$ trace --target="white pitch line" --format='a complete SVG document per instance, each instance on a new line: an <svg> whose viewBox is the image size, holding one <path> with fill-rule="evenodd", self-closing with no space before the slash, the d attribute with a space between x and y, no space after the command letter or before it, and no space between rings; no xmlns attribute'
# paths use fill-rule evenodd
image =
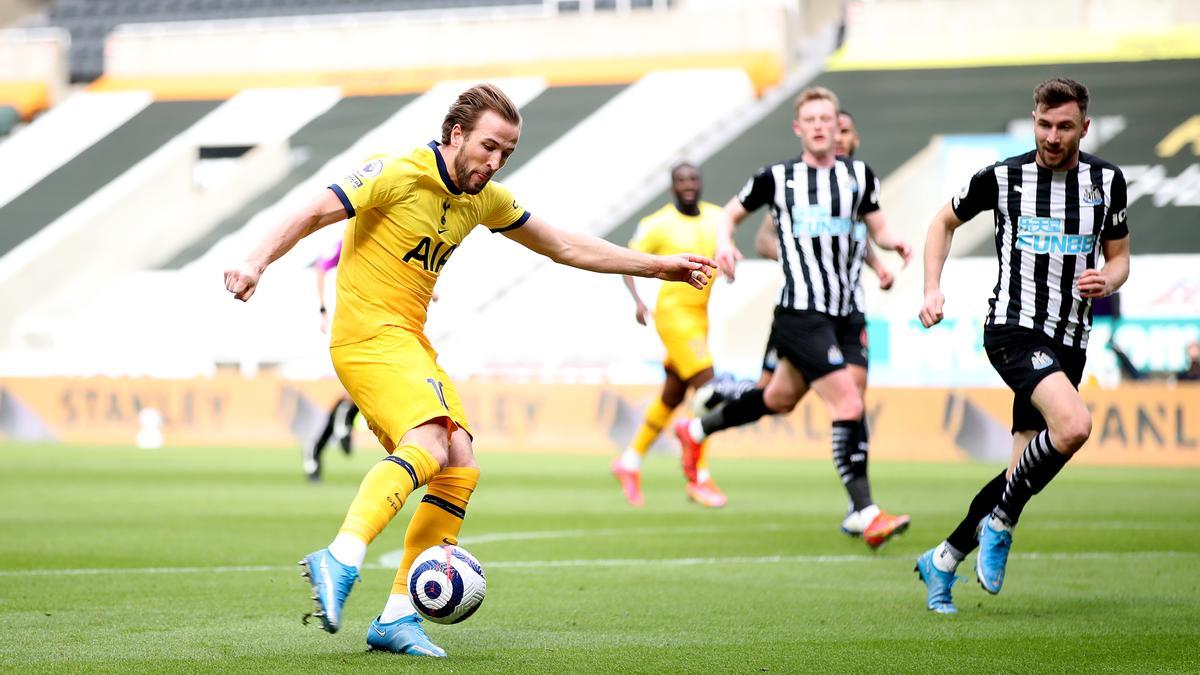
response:
<svg viewBox="0 0 1200 675"><path fill-rule="evenodd" d="M651 534L707 534L728 531L743 531L754 530L777 531L785 528L781 524L767 523L752 528L741 526L737 527L703 526L679 527L675 526L653 527L581 529L545 531L547 530L504 532L462 537L459 543L464 546L502 541L520 541L546 539L571 538L605 536L617 536Z"/></svg>
<svg viewBox="0 0 1200 675"><path fill-rule="evenodd" d="M908 563L910 559L860 554L841 555L791 555L669 558L630 558L518 561L488 561L484 567L501 569L524 568L667 566L790 564L824 564L878 562ZM298 566L258 566L108 568L13 570L0 570L0 577L46 577L118 574L171 574L281 572L298 571ZM1164 551L1118 552L1092 551L1088 552L1040 552L1014 553L1011 557L1018 560L1059 561L1146 559L1200 558L1200 552ZM389 566L367 563L365 569L394 569Z"/></svg>
<svg viewBox="0 0 1200 675"><path fill-rule="evenodd" d="M550 530L501 532L460 538L459 544L465 547L481 544L508 541L525 541L555 539L568 539L586 537L645 535L712 534L730 531L780 531L785 529L783 525L776 523L763 523L753 527L737 526L679 526ZM398 549L382 554L378 559L379 565L390 568L397 568L402 560L404 549Z"/></svg>

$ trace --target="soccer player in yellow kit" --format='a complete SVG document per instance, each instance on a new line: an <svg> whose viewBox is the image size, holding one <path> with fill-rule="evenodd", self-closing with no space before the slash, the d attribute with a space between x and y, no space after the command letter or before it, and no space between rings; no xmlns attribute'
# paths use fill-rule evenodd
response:
<svg viewBox="0 0 1200 675"><path fill-rule="evenodd" d="M697 293L681 286L664 284L659 291L653 316L655 327L667 351L664 367L666 376L660 396L649 405L643 422L628 448L612 463L611 470L620 483L627 501L635 507L645 502L640 485L640 469L642 460L688 391L701 387L713 378L713 361L707 345L708 323L707 309L712 285ZM671 185L674 201L641 220L629 247L646 253L667 255L692 251L710 257L715 255L717 226L723 213L720 206L700 200L702 178L698 167L687 162L676 165L671 172ZM707 507L723 507L727 500L712 479L708 467L704 444L695 467L685 467L686 491L689 498ZM638 294L632 277L625 275L624 280L635 302L637 322L645 326L651 313Z"/></svg>
<svg viewBox="0 0 1200 675"><path fill-rule="evenodd" d="M490 180L517 147L521 129L520 113L504 93L492 85L479 85L460 94L442 122L441 139L403 155L376 155L270 231L243 263L224 272L226 288L239 300L249 300L267 266L312 232L347 218L330 352L339 377L389 455L366 474L333 543L300 561L314 593L315 616L330 634L341 628L343 606L358 576L368 545L398 513L411 493L424 484L428 490L409 522L403 556L385 609L367 630L370 649L443 658L446 653L426 636L405 587L408 569L415 557L429 546L455 542L480 473L473 454L471 429L454 386L440 366L423 329L436 278L460 243L479 224L561 264L597 272L635 275L685 282L702 290L712 276L713 261L697 255L654 256L616 246L589 235L557 229L526 211L506 188Z"/></svg>

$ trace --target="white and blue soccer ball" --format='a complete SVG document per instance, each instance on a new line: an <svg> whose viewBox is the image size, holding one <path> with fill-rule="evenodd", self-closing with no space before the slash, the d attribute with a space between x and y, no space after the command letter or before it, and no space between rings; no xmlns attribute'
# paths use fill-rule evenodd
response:
<svg viewBox="0 0 1200 675"><path fill-rule="evenodd" d="M752 380L742 380L730 373L721 373L696 390L692 399L692 414L697 417L704 417L740 395L746 391L755 387L756 382Z"/></svg>
<svg viewBox="0 0 1200 675"><path fill-rule="evenodd" d="M408 579L408 592L415 608L421 616L433 622L441 624L451 624L464 621L477 611L485 597L486 583L484 571L478 560L463 548L453 545L438 545L425 550L411 564Z"/></svg>

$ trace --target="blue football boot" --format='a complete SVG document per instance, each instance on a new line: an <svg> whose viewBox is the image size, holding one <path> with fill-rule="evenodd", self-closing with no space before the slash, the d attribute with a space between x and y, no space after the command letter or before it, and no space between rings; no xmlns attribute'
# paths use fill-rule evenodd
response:
<svg viewBox="0 0 1200 675"><path fill-rule="evenodd" d="M312 587L314 606L314 611L304 616L303 621L307 625L309 617L315 617L320 621L322 629L330 633L336 633L341 626L342 610L349 594L359 577L357 568L339 563L327 548L308 555L299 562L302 577L309 581Z"/></svg>
<svg viewBox="0 0 1200 675"><path fill-rule="evenodd" d="M369 649L407 655L444 658L448 655L444 650L431 642L421 626L423 620L415 613L389 623L381 623L378 616L368 628L367 641Z"/></svg>
<svg viewBox="0 0 1200 675"><path fill-rule="evenodd" d="M978 533L979 549L975 565L977 579L982 588L992 594L998 594L1001 590L1004 581L1006 565L1012 543L1012 532L1007 529L996 530L989 523L992 515L984 516L980 524Z"/></svg>
<svg viewBox="0 0 1200 675"><path fill-rule="evenodd" d="M953 614L957 612L951 596L951 589L957 579L955 574L937 569L933 562L934 549L929 549L917 559L914 569L927 587L927 608L935 613L944 614Z"/></svg>

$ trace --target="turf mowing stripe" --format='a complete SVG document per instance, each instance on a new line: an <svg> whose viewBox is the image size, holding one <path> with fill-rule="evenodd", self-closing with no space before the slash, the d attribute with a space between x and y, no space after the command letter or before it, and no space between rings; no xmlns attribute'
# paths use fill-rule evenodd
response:
<svg viewBox="0 0 1200 675"><path fill-rule="evenodd" d="M846 555L805 555L783 556L669 558L670 559L634 558L519 561L493 561L485 563L487 568L612 567L653 565L658 566L684 566L734 564L764 564L799 563L822 564L884 561L907 562L908 558L888 557L860 554ZM296 566L259 566L103 568L20 570L0 570L0 577L31 577L78 576L133 573L152 574L239 573L250 572L279 572L296 571ZM1200 552L1166 551L1116 552L1093 551L1089 552L1038 552L1014 553L1010 557L1021 560L1064 561L1138 559L1200 558ZM364 564L365 569L393 569L392 565Z"/></svg>

